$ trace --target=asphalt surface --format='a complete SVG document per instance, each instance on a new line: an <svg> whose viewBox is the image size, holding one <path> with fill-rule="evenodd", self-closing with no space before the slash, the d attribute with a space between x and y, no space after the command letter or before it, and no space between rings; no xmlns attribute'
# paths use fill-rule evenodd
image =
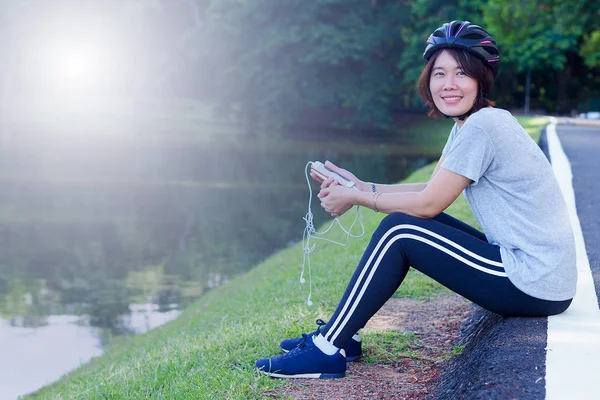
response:
<svg viewBox="0 0 600 400"><path fill-rule="evenodd" d="M468 399L505 400L509 399L542 400L546 397L545 382L545 370L548 318L505 318L486 311L475 305L461 335L461 344L466 347L461 354L453 359L441 378L440 384L431 398L438 399ZM579 124L586 121L561 119L557 127L557 133L563 148L571 164L577 211L580 221L597 294L600 298L600 202L600 124ZM544 131L540 140L540 146L548 156Z"/></svg>

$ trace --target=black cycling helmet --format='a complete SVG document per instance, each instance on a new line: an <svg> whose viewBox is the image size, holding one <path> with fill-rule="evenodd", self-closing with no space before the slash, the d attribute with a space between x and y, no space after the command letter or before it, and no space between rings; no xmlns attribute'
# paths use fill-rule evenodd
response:
<svg viewBox="0 0 600 400"><path fill-rule="evenodd" d="M489 33L479 26L472 24L468 21L454 21L445 23L434 31L427 39L427 46L423 55L427 62L436 51L443 48L456 47L466 49L480 58L492 69L494 76L496 76L500 58L498 49L495 41Z"/></svg>

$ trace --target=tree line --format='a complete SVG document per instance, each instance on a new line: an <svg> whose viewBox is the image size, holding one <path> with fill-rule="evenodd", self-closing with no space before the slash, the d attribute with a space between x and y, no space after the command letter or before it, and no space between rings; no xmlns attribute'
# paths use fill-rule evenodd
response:
<svg viewBox="0 0 600 400"><path fill-rule="evenodd" d="M8 102L26 78L11 66L12 56L22 57L27 48L18 46L22 33L36 29L29 16L35 14L50 15L84 8L103 15L108 20L118 20L124 29L119 37L129 58L137 61L126 86L127 95L192 99L205 103L218 115L248 126L333 125L344 127L390 127L394 125L394 115L402 110L423 108L414 85L424 63L422 55L428 35L441 24L454 19L467 20L485 27L497 40L502 59L495 91L491 95L500 107L529 109L562 114L587 111L592 101L600 96L600 3L592 0L523 0L518 2L503 0L152 0L99 1L49 0L45 2L4 0L0 4L3 9L1 34L5 57L1 71L3 100Z"/></svg>

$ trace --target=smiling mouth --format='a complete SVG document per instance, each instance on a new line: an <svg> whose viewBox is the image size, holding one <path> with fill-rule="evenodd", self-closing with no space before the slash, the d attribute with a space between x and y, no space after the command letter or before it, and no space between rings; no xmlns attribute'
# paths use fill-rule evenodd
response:
<svg viewBox="0 0 600 400"><path fill-rule="evenodd" d="M456 102L462 99L462 97L458 96L451 96L447 97L443 97L441 98L447 102Z"/></svg>

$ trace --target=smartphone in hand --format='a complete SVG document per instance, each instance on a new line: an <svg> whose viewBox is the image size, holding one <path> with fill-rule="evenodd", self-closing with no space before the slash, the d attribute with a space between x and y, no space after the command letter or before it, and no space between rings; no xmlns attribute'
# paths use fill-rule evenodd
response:
<svg viewBox="0 0 600 400"><path fill-rule="evenodd" d="M338 182L342 185L351 188L355 186L355 182L328 168L322 163L318 161L316 161L311 164L311 171L320 178L324 180L330 177L332 177Z"/></svg>

